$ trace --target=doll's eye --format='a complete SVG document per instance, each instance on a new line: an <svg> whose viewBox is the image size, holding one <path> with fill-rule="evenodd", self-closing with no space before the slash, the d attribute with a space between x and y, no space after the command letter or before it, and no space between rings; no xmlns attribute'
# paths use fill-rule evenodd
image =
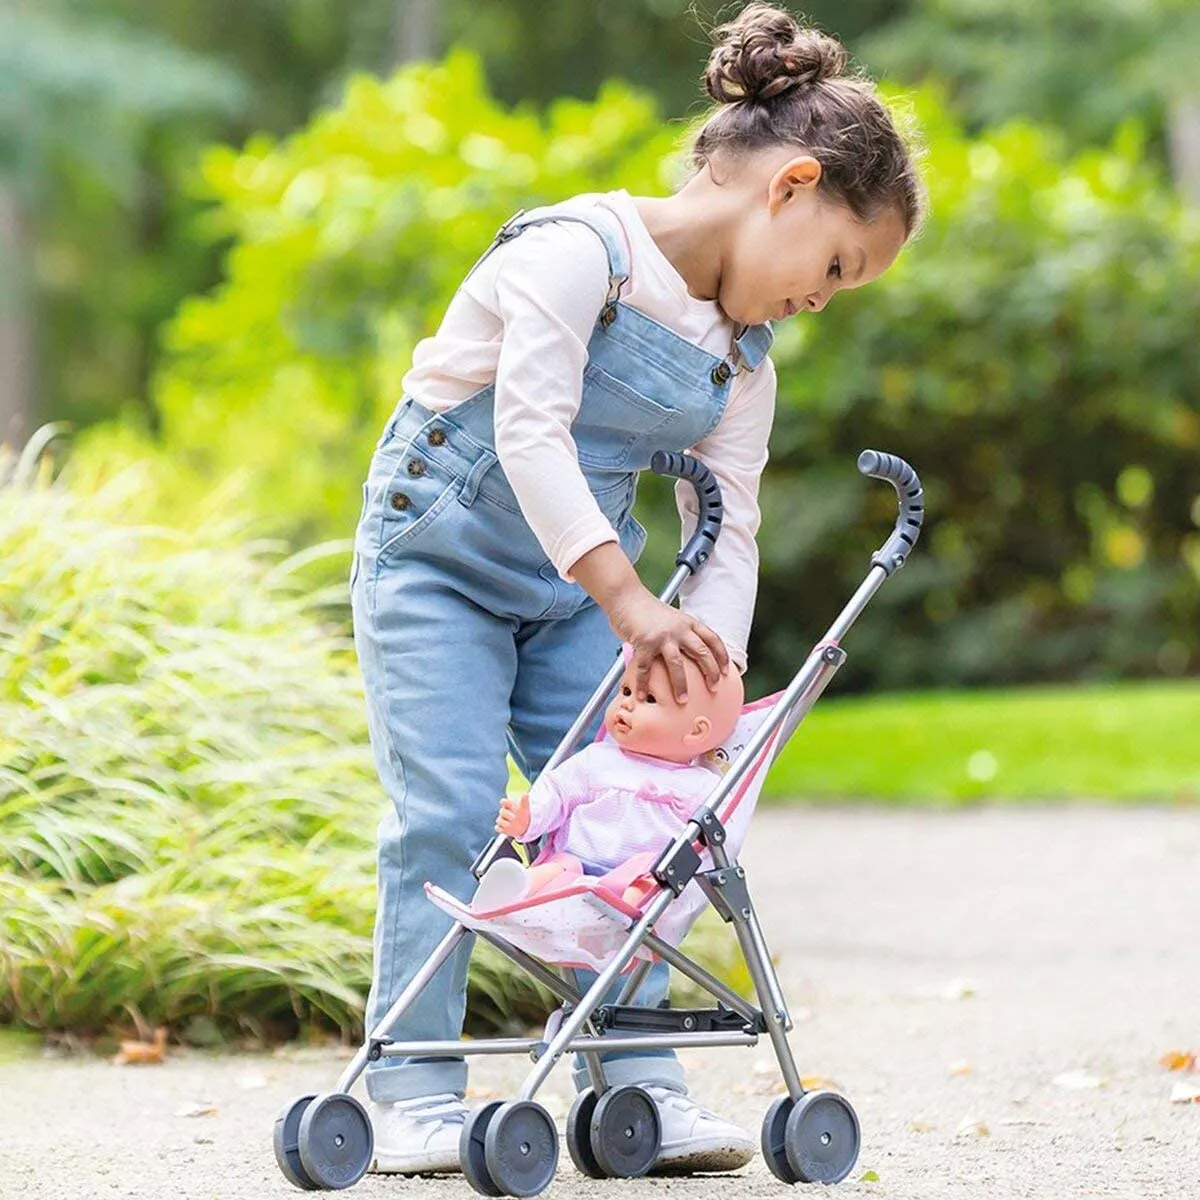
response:
<svg viewBox="0 0 1200 1200"><path fill-rule="evenodd" d="M631 695L631 688L627 685L622 685L621 690L621 694L623 697L627 697Z"/></svg>
<svg viewBox="0 0 1200 1200"><path fill-rule="evenodd" d="M651 704L655 704L657 703L656 699L654 695L649 692L646 697L647 703Z"/></svg>

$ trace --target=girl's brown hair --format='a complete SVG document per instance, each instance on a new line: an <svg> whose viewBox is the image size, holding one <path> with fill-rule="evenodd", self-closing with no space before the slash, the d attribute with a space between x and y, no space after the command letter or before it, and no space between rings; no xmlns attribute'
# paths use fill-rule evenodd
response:
<svg viewBox="0 0 1200 1200"><path fill-rule="evenodd" d="M789 142L807 151L822 164L821 186L840 198L858 219L868 221L893 204L902 213L907 238L919 227L925 206L914 153L866 76L845 73L849 55L840 42L811 28L802 28L789 13L764 3L752 3L732 21L714 30L715 45L704 76L707 91L719 104L701 127L693 146L692 161L698 170L720 152L744 153Z"/></svg>

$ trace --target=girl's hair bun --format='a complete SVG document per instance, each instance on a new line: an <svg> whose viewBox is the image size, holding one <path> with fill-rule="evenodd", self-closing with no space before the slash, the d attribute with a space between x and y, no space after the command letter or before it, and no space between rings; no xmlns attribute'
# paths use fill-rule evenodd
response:
<svg viewBox="0 0 1200 1200"><path fill-rule="evenodd" d="M754 3L747 6L736 19L716 29L714 35L721 39L712 52L705 74L706 87L711 97L721 103L764 102L784 93L794 87L836 77L842 74L849 57L840 42L811 29L802 29L790 13L764 3Z"/></svg>

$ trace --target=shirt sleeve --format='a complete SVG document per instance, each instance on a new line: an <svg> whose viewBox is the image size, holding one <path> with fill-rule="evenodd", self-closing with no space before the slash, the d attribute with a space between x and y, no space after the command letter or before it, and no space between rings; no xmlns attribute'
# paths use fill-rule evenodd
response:
<svg viewBox="0 0 1200 1200"><path fill-rule="evenodd" d="M589 782L585 750L569 757L556 767L541 774L529 790L530 826L522 836L522 841L533 841L562 826L575 809L595 798L595 793Z"/></svg>
<svg viewBox="0 0 1200 1200"><path fill-rule="evenodd" d="M603 243L593 231L575 222L532 226L494 252L503 256L496 273L496 301L503 330L495 383L495 449L523 514L544 551L562 577L570 582L569 568L587 551L619 537L593 498L579 465L571 428L579 410L589 340L608 291L608 259Z"/></svg>
<svg viewBox="0 0 1200 1200"><path fill-rule="evenodd" d="M710 558L700 571L682 584L680 606L704 622L721 637L738 671L746 671L746 650L757 594L759 558L756 537L761 515L758 503L759 482L768 458L768 443L775 410L776 374L769 356L753 371L738 377L746 381L730 400L726 412L714 430L691 450L693 454L713 471L720 486L724 508L722 528ZM699 517L695 489L681 480L676 486L676 499L682 522L682 539L685 543L695 529Z"/></svg>

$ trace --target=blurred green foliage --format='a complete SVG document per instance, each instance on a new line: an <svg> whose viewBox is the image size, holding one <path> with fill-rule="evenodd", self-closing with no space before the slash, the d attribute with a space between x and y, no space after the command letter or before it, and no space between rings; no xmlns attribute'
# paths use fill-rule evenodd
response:
<svg viewBox="0 0 1200 1200"><path fill-rule="evenodd" d="M895 513L891 489L859 480L852 463L864 444L904 454L924 475L931 511L924 543L855 631L849 686L1181 673L1200 660L1200 547L1194 461L1200 442L1200 235L1129 126L1110 147L1074 154L1054 131L1018 122L968 139L933 92L923 92L916 113L928 137L933 216L924 234L878 284L840 297L825 313L779 326L780 407L764 494L763 574L753 655L761 687L787 675L856 585ZM511 211L586 190L663 191L672 141L647 97L610 84L594 104L562 100L545 114L501 108L487 93L477 60L461 53L436 66L415 66L386 82L357 78L342 105L282 144L256 138L243 152L217 149L205 161L215 229L234 240L224 285L187 303L167 331L168 360L155 391L162 422L160 493L177 506L225 472L247 466L246 503L299 543L352 530L369 450L395 401L414 340L433 329L468 264ZM663 488L645 488L654 540L645 560L650 578L664 574L677 534ZM152 446L127 430L88 437L82 451L93 462Z"/></svg>
<svg viewBox="0 0 1200 1200"><path fill-rule="evenodd" d="M795 620L799 611L827 621L857 577L895 502L885 486L862 487L851 466L863 444L893 451L913 461L926 483L928 518L924 543L854 633L851 667L857 679L887 686L1177 674L1200 662L1200 338L1200 221L1183 209L1147 155L1134 127L1126 127L1110 147L1072 155L1058 133L1019 122L967 139L926 93L919 112L931 146L927 166L933 214L925 233L877 284L840 297L820 318L781 328L776 354L783 396L764 493L763 576L756 651L772 664L795 660L801 639L818 631Z"/></svg>
<svg viewBox="0 0 1200 1200"><path fill-rule="evenodd" d="M592 104L561 100L544 117L531 108L508 111L488 95L477 59L460 52L440 65L416 65L385 83L364 75L351 82L342 107L318 115L309 128L281 143L257 137L241 153L220 147L207 156L203 174L219 205L209 217L215 232L235 240L222 286L186 302L164 335L169 358L154 392L162 427L161 442L133 445L133 455L158 453L159 478L169 507L184 506L199 487L230 472L246 472L246 504L271 518L297 542L351 532L361 496L360 478L381 425L395 404L415 340L435 327L455 286L502 221L519 208L618 185L661 190L663 158L672 142L650 99L614 83ZM85 442L85 453L107 460L129 432L98 429Z"/></svg>
<svg viewBox="0 0 1200 1200"><path fill-rule="evenodd" d="M1023 116L1058 126L1076 143L1108 141L1123 123L1135 118L1159 140L1173 100L1195 91L1194 67L1200 52L1200 6L1193 0L913 0L896 19L879 25L863 39L862 52L877 70L896 71L905 79L939 79L949 86L955 107L975 129Z"/></svg>

